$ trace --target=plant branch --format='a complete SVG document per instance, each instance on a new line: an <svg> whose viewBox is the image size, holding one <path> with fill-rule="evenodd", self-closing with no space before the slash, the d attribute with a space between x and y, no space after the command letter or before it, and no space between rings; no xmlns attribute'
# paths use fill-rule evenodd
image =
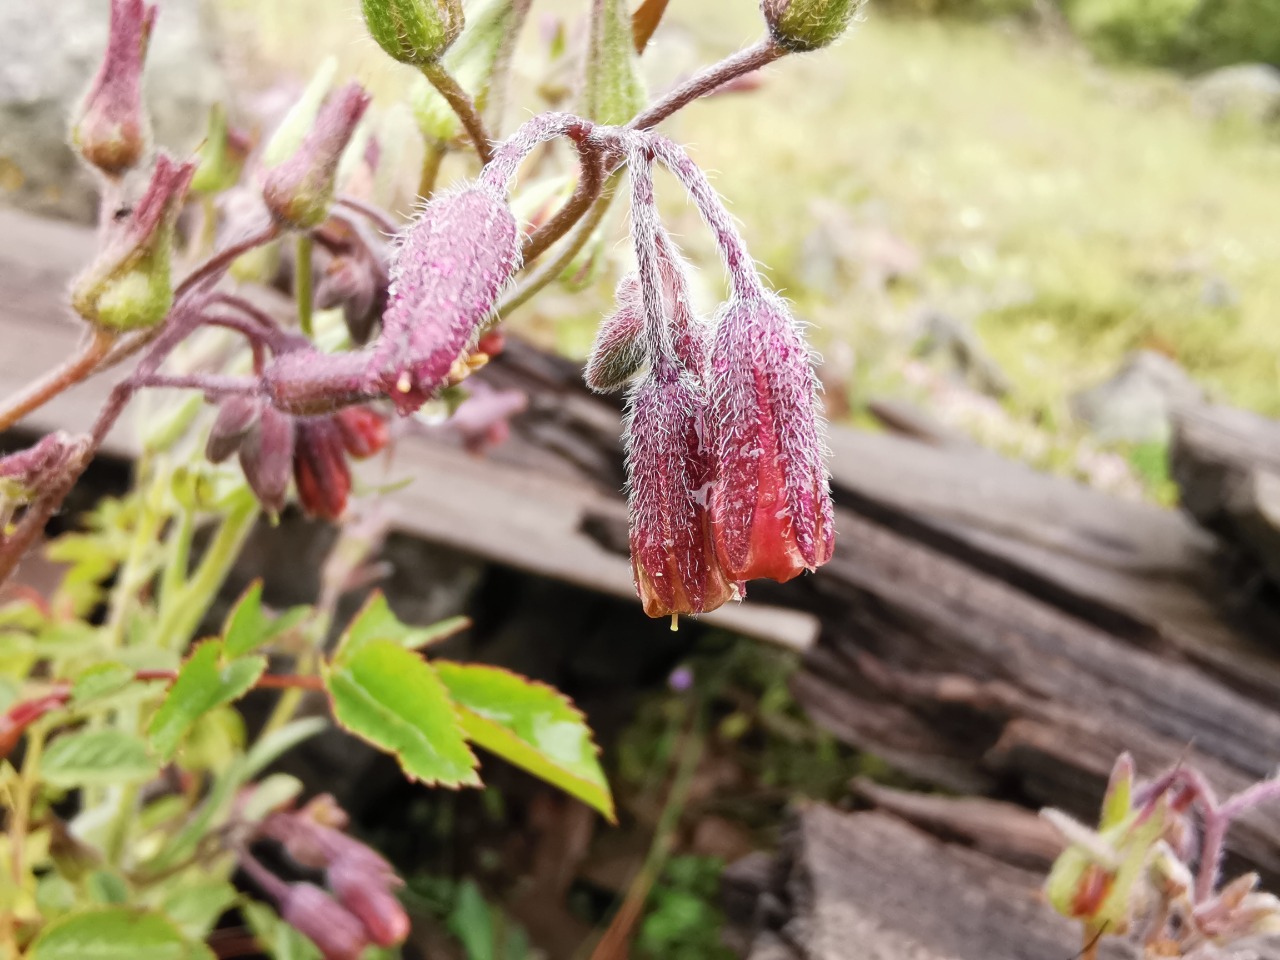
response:
<svg viewBox="0 0 1280 960"><path fill-rule="evenodd" d="M643 130L651 128L694 101L714 91L725 84L775 61L788 52L767 38L752 46L744 49L693 76L627 123L628 129Z"/></svg>
<svg viewBox="0 0 1280 960"><path fill-rule="evenodd" d="M174 292L175 304L198 286L215 279L228 269L235 260L247 253L276 239L279 234L279 227L273 222L262 229L212 255L209 259L197 267L179 283Z"/></svg>
<svg viewBox="0 0 1280 960"><path fill-rule="evenodd" d="M369 220L387 235L392 236L399 232L400 226L384 212L375 206L348 195L341 195L336 198L336 204L344 207L360 214Z"/></svg>
<svg viewBox="0 0 1280 960"><path fill-rule="evenodd" d="M313 241L310 235L304 233L298 235L296 239L294 269L294 295L296 302L299 327L303 335L310 339L314 334L312 321L313 311Z"/></svg>
<svg viewBox="0 0 1280 960"><path fill-rule="evenodd" d="M298 689L312 691L324 690L322 677L316 676L306 676L291 674L264 674L254 683L254 689ZM135 673L135 679L139 681L157 681L172 682L177 679L178 671L174 670L154 669L156 670L140 670Z"/></svg>
<svg viewBox="0 0 1280 960"><path fill-rule="evenodd" d="M492 159L493 149L490 136L472 98L439 60L429 62L422 67L423 74L443 97L458 117L472 142L481 162L486 164Z"/></svg>
<svg viewBox="0 0 1280 960"><path fill-rule="evenodd" d="M28 414L37 409L70 387L82 381L94 372L108 354L117 335L98 329L76 354L18 393L6 399L0 409L0 431L6 430Z"/></svg>
<svg viewBox="0 0 1280 960"><path fill-rule="evenodd" d="M599 151L590 139L577 140L580 160L580 177L572 195L550 220L524 240L522 251L523 262L527 264L536 259L569 231L588 211L600 195L605 179L604 165Z"/></svg>

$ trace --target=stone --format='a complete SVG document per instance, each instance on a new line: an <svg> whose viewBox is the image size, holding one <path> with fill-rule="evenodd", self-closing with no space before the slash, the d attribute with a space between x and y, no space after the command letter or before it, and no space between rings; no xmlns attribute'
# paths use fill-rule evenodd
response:
<svg viewBox="0 0 1280 960"><path fill-rule="evenodd" d="M1165 356L1151 351L1139 351L1129 355L1120 370L1109 379L1093 387L1075 394L1071 399L1072 412L1101 440L1137 443L1162 442L1170 436L1172 415L1181 407L1201 405L1205 400L1204 392L1177 363Z"/></svg>
<svg viewBox="0 0 1280 960"><path fill-rule="evenodd" d="M94 179L68 145L69 119L95 72L105 45L109 6L106 0L59 0L50 3L18 2L0 4L0 203L83 222L95 221L97 193ZM143 93L151 115L156 143L182 155L193 150L202 136L210 103L225 97L226 84L217 63L210 39L212 32L202 12L200 0L166 0L160 6L147 61Z"/></svg>
<svg viewBox="0 0 1280 960"><path fill-rule="evenodd" d="M1214 121L1243 121L1251 123L1268 124L1280 122L1280 69L1262 62L1233 65L1211 71L1191 80L1190 93L1193 106L1198 112Z"/></svg>

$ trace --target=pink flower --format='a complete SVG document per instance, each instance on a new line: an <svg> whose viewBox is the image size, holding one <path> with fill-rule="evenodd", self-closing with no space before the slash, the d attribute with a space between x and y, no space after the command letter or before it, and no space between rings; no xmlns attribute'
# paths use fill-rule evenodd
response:
<svg viewBox="0 0 1280 960"><path fill-rule="evenodd" d="M716 480L711 498L711 512L717 555L728 576L737 582L761 577L785 582L805 570L813 570L830 559L834 545L833 510L829 495L816 379L806 343L796 322L781 302L770 294L755 299L731 301L721 316L712 354L711 399L708 422L713 444Z"/></svg>

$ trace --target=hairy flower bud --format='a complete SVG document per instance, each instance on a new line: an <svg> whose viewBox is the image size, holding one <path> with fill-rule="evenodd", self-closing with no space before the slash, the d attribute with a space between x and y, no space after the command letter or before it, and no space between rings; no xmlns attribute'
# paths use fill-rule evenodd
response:
<svg viewBox="0 0 1280 960"><path fill-rule="evenodd" d="M171 260L175 223L195 168L194 163L177 163L164 154L160 154L145 194L125 215L110 222L107 228L104 245L98 257L72 285L71 300L74 309L89 322L104 329L122 331L152 327L163 320L172 305Z"/></svg>
<svg viewBox="0 0 1280 960"><path fill-rule="evenodd" d="M356 857L339 857L330 866L327 873L327 884L342 906L359 919L369 939L378 946L391 947L403 942L409 933L410 923L408 915L391 889L402 884L398 877L385 870L380 870L367 859Z"/></svg>
<svg viewBox="0 0 1280 960"><path fill-rule="evenodd" d="M711 535L707 504L712 469L704 442L704 397L693 377L684 374L663 383L651 375L638 384L632 396L626 435L630 501L630 542L634 580L646 614L653 617L712 611L734 596L734 587L719 565Z"/></svg>
<svg viewBox="0 0 1280 960"><path fill-rule="evenodd" d="M784 48L798 52L812 51L826 46L838 39L846 30L865 0L762 0L761 8L774 41Z"/></svg>
<svg viewBox="0 0 1280 960"><path fill-rule="evenodd" d="M326 960L358 960L370 942L363 925L353 914L322 889L311 883L296 883L291 885L279 904L281 918L313 942Z"/></svg>
<svg viewBox="0 0 1280 960"><path fill-rule="evenodd" d="M213 463L221 463L239 450L243 441L260 420L263 404L260 398L232 395L221 402L206 444L206 457Z"/></svg>
<svg viewBox="0 0 1280 960"><path fill-rule="evenodd" d="M732 300L721 316L712 354L711 401L708 422L713 436L716 481L710 504L718 556L729 578L738 581L764 577L782 582L830 560L834 544L833 512L829 494L816 381L809 353L796 321L778 299L764 294L757 300Z"/></svg>
<svg viewBox="0 0 1280 960"><path fill-rule="evenodd" d="M641 308L638 278L630 273L619 282L615 296L618 307L613 314L603 320L597 332L584 373L584 379L588 387L597 393L608 393L622 389L641 368L647 359L643 336L644 322Z"/></svg>
<svg viewBox="0 0 1280 960"><path fill-rule="evenodd" d="M151 140L149 122L142 104L142 72L148 44L157 9L141 0L111 0L109 36L105 56L73 123L71 134L73 144L86 161L110 176L117 176L134 167L142 160Z"/></svg>
<svg viewBox="0 0 1280 960"><path fill-rule="evenodd" d="M386 275L366 258L353 255L333 257L316 287L315 308L325 310L341 306L345 325L353 342L362 345L370 339L375 324L387 306L388 288Z"/></svg>
<svg viewBox="0 0 1280 960"><path fill-rule="evenodd" d="M464 26L463 0L361 0L362 10L369 33L388 55L399 62L419 66L439 58L457 38Z"/></svg>
<svg viewBox="0 0 1280 960"><path fill-rule="evenodd" d="M54 484L81 461L90 445L89 438L72 436L59 430L45 436L32 446L0 458L0 539L14 510L38 497L42 491Z"/></svg>
<svg viewBox="0 0 1280 960"><path fill-rule="evenodd" d="M369 361L368 354L357 351L329 354L310 347L279 354L263 368L262 380L272 404L280 411L301 416L328 413L368 398L363 386Z"/></svg>
<svg viewBox="0 0 1280 960"><path fill-rule="evenodd" d="M306 514L331 521L337 521L345 511L351 487L351 475L345 457L343 433L331 418L319 417L299 420L296 425L296 448L293 466L299 500Z"/></svg>
<svg viewBox="0 0 1280 960"><path fill-rule="evenodd" d="M239 448L239 460L248 484L268 512L277 514L284 508L294 456L295 431L293 418L269 406L264 406L256 426L247 433Z"/></svg>
<svg viewBox="0 0 1280 960"><path fill-rule="evenodd" d="M475 183L459 191L432 200L409 228L403 231L392 261L390 299L382 320L382 334L373 347L368 388L389 395L403 415L415 411L445 383L455 363L470 353L501 292L520 264L520 238L518 224L500 192Z"/></svg>
<svg viewBox="0 0 1280 960"><path fill-rule="evenodd" d="M291 156L265 171L263 178L263 196L269 210L278 221L290 228L304 230L314 228L325 219L332 198L339 161L370 101L369 96L359 84L352 82L336 91L319 109L313 126Z"/></svg>

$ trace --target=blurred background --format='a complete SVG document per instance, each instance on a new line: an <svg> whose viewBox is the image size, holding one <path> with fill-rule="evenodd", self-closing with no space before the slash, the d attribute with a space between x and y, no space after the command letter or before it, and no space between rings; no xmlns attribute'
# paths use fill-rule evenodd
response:
<svg viewBox="0 0 1280 960"><path fill-rule="evenodd" d="M833 49L787 60L681 113L662 127L711 172L769 278L810 325L833 423L929 435L941 447L976 445L1129 504L1169 507L1150 523L1167 532L1181 494L1168 465L1175 408L1214 403L1280 416L1280 0L869 0L854 31ZM555 674L598 723L624 818L621 830L600 830L586 810L499 774L482 795L447 798L399 783L392 769L330 757L316 788L332 789L409 880L407 898L420 921L410 955L504 958L576 956L614 930L629 947L597 957L695 958L746 955L752 940L727 932L723 868L778 846L787 809L821 800L851 806L885 784L991 795L1028 808L1045 801L1032 777L983 759L982 774L938 773L875 740L872 719L845 720L802 703L798 653L710 629L672 639L640 632L616 605L584 614L577 594L499 574L473 575L471 566L400 543L401 593L412 595L415 570L458 585L467 603L499 602L523 628L493 635L485 655L499 660L539 630L592 637L591 650L555 643L554 656L587 658L576 674L515 654L533 674ZM390 62L365 34L357 0L163 0L146 86L159 141L182 152L199 144L210 104L228 102L235 123L254 133L270 129L325 55L375 92L382 153L398 211L409 211L422 151L410 103L418 76ZM95 65L106 29L104 0L0 6L0 204L88 224L95 208L92 186L65 145L66 115ZM581 361L626 264L625 211L619 203L592 263L521 310L510 326L537 344ZM674 0L642 63L656 93L762 35L755 0ZM573 55L585 3L538 0L519 52L506 129L531 112L573 104ZM1053 586L1029 591L1075 617L1087 608L1126 644L1149 653L1169 638L1164 624L1196 619L1175 603L1150 616L1139 602ZM856 577L848 599L818 585L798 602L821 617L824 639L847 624L889 640L877 589ZM1243 702L1265 701L1272 691L1273 651L1226 666L1207 646L1171 644ZM669 182L660 185L671 228L693 260L712 267L715 251ZM988 748L1000 735L948 704L925 712ZM1091 810L1106 768L1062 803ZM1205 570L1219 563L1213 546L1178 527ZM769 882L740 869L735 882L752 904ZM1261 594L1234 579L1220 610ZM702 302L716 303L718 273L702 270ZM1046 683L1034 695L1071 700L1075 692ZM445 180L469 174L465 159L448 159ZM1160 729L1176 745L1194 738L1175 725ZM893 629L918 637L928 630L909 620ZM1220 751L1247 770L1233 742ZM1164 532L1141 545L1158 554Z"/></svg>

